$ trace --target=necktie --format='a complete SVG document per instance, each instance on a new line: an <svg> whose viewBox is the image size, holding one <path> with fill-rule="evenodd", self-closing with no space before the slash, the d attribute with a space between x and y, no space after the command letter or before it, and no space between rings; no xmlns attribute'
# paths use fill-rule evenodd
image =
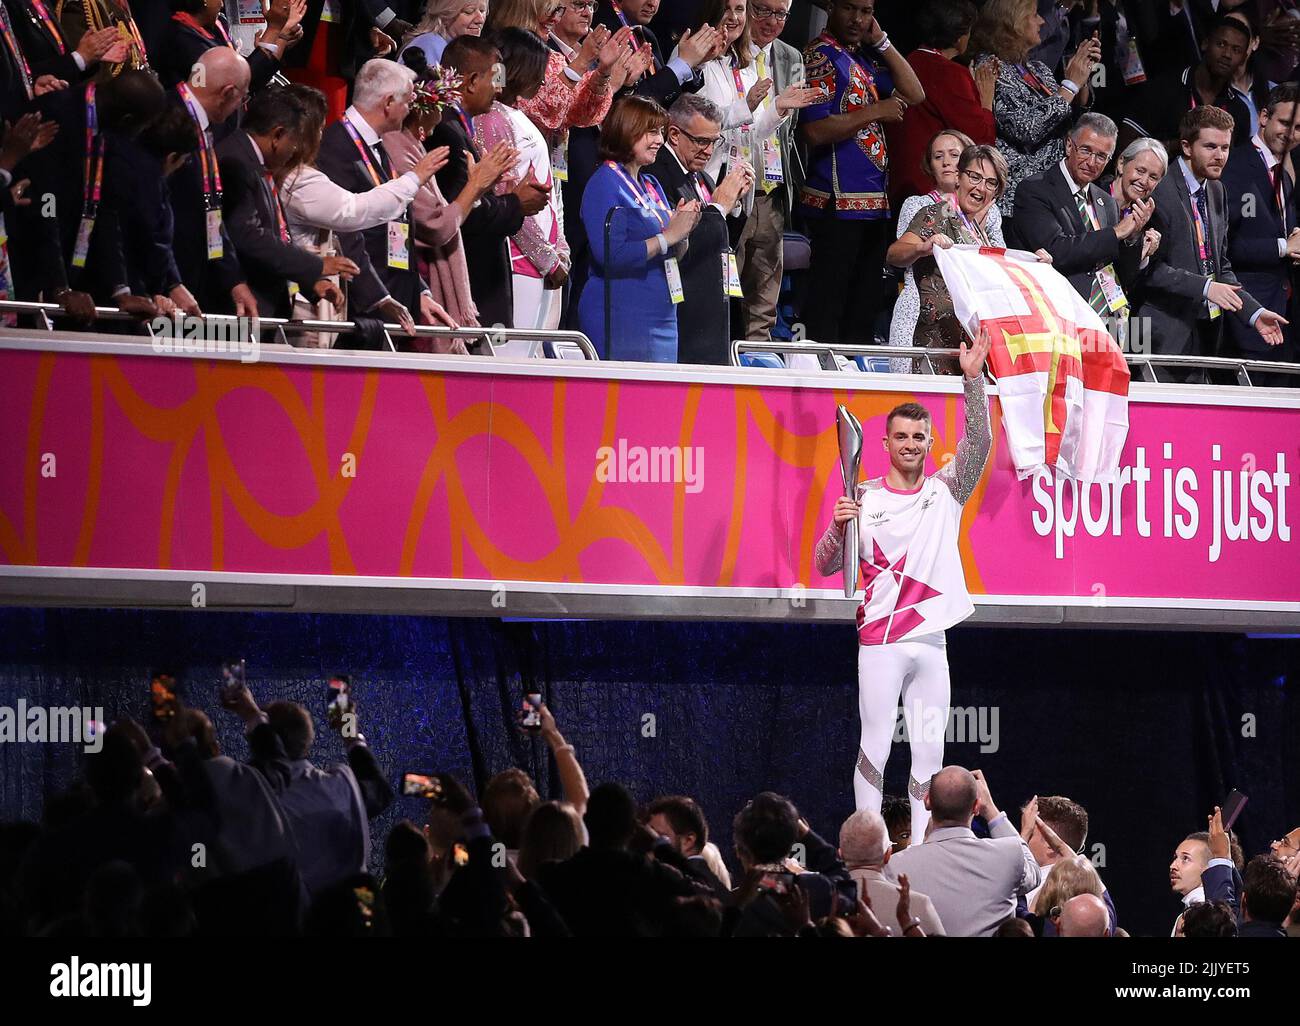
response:
<svg viewBox="0 0 1300 1026"><path fill-rule="evenodd" d="M277 222L277 229L281 241L288 243L290 239L285 216L280 202L272 173L268 169L264 174L264 181L266 186L271 207Z"/></svg>
<svg viewBox="0 0 1300 1026"><path fill-rule="evenodd" d="M378 142L372 146L372 151L375 155L378 165L382 172L385 179L391 180L393 176L390 164L382 143Z"/></svg>
<svg viewBox="0 0 1300 1026"><path fill-rule="evenodd" d="M764 140L763 144L764 160L764 167L768 164L767 155L771 150L775 152L775 160L779 162L780 152L779 128L777 133ZM757 170L764 194L770 194L781 183L768 178L763 167ZM757 74L760 80L767 77L765 57L763 51L759 49L756 59ZM772 101L770 94L763 101L764 105Z"/></svg>
<svg viewBox="0 0 1300 1026"><path fill-rule="evenodd" d="M1274 198L1276 203L1284 236L1288 230L1284 194L1284 171L1283 164L1280 160L1272 169L1271 175Z"/></svg>
<svg viewBox="0 0 1300 1026"><path fill-rule="evenodd" d="M1094 272L1090 293L1088 299L1089 306L1100 315L1104 315L1108 309L1108 303L1098 275ZM1093 228L1085 195L1086 189L1081 189L1075 193L1076 202L1083 224L1085 232Z"/></svg>
<svg viewBox="0 0 1300 1026"><path fill-rule="evenodd" d="M706 184L702 175L698 172L693 174L694 183L697 194L704 203L710 203L712 200L712 195Z"/></svg>
<svg viewBox="0 0 1300 1026"><path fill-rule="evenodd" d="M1208 276L1213 275L1213 262L1210 239L1210 226L1204 184L1197 189L1195 196L1196 207L1199 214L1201 237L1198 241L1198 255L1201 267L1201 273Z"/></svg>

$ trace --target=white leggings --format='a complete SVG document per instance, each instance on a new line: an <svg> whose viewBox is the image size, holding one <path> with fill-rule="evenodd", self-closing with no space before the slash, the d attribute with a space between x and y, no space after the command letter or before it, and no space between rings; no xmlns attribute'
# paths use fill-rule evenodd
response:
<svg viewBox="0 0 1300 1026"><path fill-rule="evenodd" d="M931 776L942 767L944 736L949 713L950 681L945 635L941 631L912 640L879 645L859 645L859 702L861 725L860 750L854 776L856 808L880 811L882 803L883 775L893 739L898 705L901 696L911 751L911 775L908 788L912 817L912 844L921 844L930 815L923 805Z"/></svg>
<svg viewBox="0 0 1300 1026"><path fill-rule="evenodd" d="M512 280L513 292L513 313L514 327L518 329L537 328L552 330L558 328L562 305L563 289L545 289L543 279L514 273ZM543 356L541 341L522 338L496 344L495 348L499 355L515 358L530 358Z"/></svg>

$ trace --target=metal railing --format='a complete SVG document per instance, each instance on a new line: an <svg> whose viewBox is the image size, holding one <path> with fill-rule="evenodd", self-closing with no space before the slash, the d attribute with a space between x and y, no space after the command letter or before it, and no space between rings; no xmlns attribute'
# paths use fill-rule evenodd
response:
<svg viewBox="0 0 1300 1026"><path fill-rule="evenodd" d="M510 329L495 327L461 327L453 328L415 325L415 337L473 339L468 347L478 355L498 357L497 346L504 342L519 340L537 343L536 357L563 359L575 347L584 360L598 361L599 357L590 339L578 330ZM222 331L222 337L236 343L253 341L252 334L262 345L268 331L272 333L271 342L292 346L288 336L306 332L345 334L356 329L354 321L300 320L266 317L240 319L232 315L204 314L197 319L182 315L182 323L198 320L205 324L231 330L246 325L250 335L237 337L230 330ZM0 300L0 313L30 314L38 329L56 331L54 319L70 322L70 318L59 304ZM96 306L96 320L130 323L142 328L144 333L133 337L153 340L176 337L174 333L155 331L153 319L144 319L116 308ZM383 323L383 336L389 351L398 352L393 336L411 337L410 333L397 323ZM77 322L71 330L94 331L94 323ZM115 340L129 340L133 335L113 335ZM159 315L170 323L176 323L171 316Z"/></svg>
<svg viewBox="0 0 1300 1026"><path fill-rule="evenodd" d="M960 351L955 349L904 347L810 342L733 340L730 353L732 366L741 366L741 353L783 353L816 355L823 371L842 372L836 357L869 356L911 360L914 365L921 364L920 373L937 374L933 357L957 358ZM1234 375L1238 385L1255 387L1250 373L1295 375L1300 385L1300 364L1238 358L1204 357L1125 353L1125 358L1134 377L1147 382L1157 383L1169 380L1159 375L1158 368L1198 369Z"/></svg>

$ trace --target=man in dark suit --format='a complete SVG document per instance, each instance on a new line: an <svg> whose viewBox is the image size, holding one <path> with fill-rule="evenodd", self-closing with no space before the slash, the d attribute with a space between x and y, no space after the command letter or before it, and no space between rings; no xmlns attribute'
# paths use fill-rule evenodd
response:
<svg viewBox="0 0 1300 1026"><path fill-rule="evenodd" d="M401 129L408 114L414 93L414 74L408 67L379 57L363 64L354 83L354 101L341 120L329 126L323 134L316 166L338 185L355 193L364 193L396 176L381 140L384 133ZM409 206L399 219L360 232L340 233L341 252L360 269L349 290L349 309L400 324L413 336L415 323L455 326L435 300L417 271Z"/></svg>
<svg viewBox="0 0 1300 1026"><path fill-rule="evenodd" d="M338 287L327 277L336 274L356 274L357 265L345 257L323 257L291 244L274 177L292 160L300 144L298 128L306 117L306 110L300 100L285 90L269 90L254 98L243 121L243 128L217 146L223 188L222 209L224 221L257 304L259 316L288 318L292 310L293 286L339 305L344 300Z"/></svg>
<svg viewBox="0 0 1300 1026"><path fill-rule="evenodd" d="M1269 346L1259 334L1235 320L1229 322L1225 353L1255 359L1295 362L1298 358L1294 302L1295 261L1300 258L1300 223L1297 219L1294 173L1288 154L1300 140L1300 128L1293 122L1300 90L1294 82L1274 87L1258 116L1259 128L1249 145L1232 150L1221 178L1226 192L1228 223L1228 254L1243 286L1265 307L1285 312L1292 323L1286 328L1282 345ZM1300 384L1300 380L1288 375L1277 375L1279 384Z"/></svg>
<svg viewBox="0 0 1300 1026"><path fill-rule="evenodd" d="M47 121L56 121L60 127L51 144L32 154L22 166L21 175L30 179L31 204L16 209L10 227L9 253L24 255L12 264L16 296L20 299L43 297L46 301L65 302L68 295L90 292L94 288L96 264L114 247L112 219L99 217L98 202L87 203L85 186L87 164L95 177L105 165L108 137L134 135L166 105L165 93L150 73L142 71L126 71L94 91L94 104L99 131L87 150L87 123L90 86L60 89L38 97L35 104ZM132 311L153 316L151 312L141 309Z"/></svg>
<svg viewBox="0 0 1300 1026"><path fill-rule="evenodd" d="M703 854L709 840L708 824L697 802L687 796L670 795L655 799L644 810L644 822L656 835L667 840L685 860L681 868L683 873L709 888L715 897L725 901L730 897L729 883L724 881L711 869Z"/></svg>
<svg viewBox="0 0 1300 1026"><path fill-rule="evenodd" d="M1287 937L1283 924L1289 916L1296 899L1297 885L1279 859L1269 854L1260 854L1250 860L1243 875L1238 937Z"/></svg>
<svg viewBox="0 0 1300 1026"><path fill-rule="evenodd" d="M1118 132L1116 124L1103 114L1087 113L1081 116L1067 139L1065 158L1057 165L1024 179L1017 189L1013 224L1020 248L1033 252L1042 248L1052 255L1054 269L1065 276L1101 317L1122 313L1127 307L1125 288L1132 285L1138 273L1144 232L1155 206L1153 199L1139 200L1123 218L1111 193L1092 184L1113 156Z"/></svg>
<svg viewBox="0 0 1300 1026"><path fill-rule="evenodd" d="M548 192L529 175L509 194L486 193L461 225L472 294L481 326L513 327L513 302L510 261L507 239L521 229L525 215L537 213L547 202ZM449 146L448 162L436 176L443 196L457 196L468 178L467 157L483 158L472 138L471 119L488 111L501 88L494 83L493 67L501 60L495 45L479 36L461 36L448 44L441 63L462 77L462 107L448 110L430 138L430 146Z"/></svg>
<svg viewBox="0 0 1300 1026"><path fill-rule="evenodd" d="M649 73L630 88L633 93L654 98L667 109L682 91L698 91L702 84L702 77L698 71L699 66L716 55L721 34L714 27L706 25L695 31L685 30L678 42L678 55L665 63L660 41L648 26L659 9L660 0L602 0L595 13L594 24L603 25L613 33L625 25L633 28L635 37L640 44L650 46L654 60Z"/></svg>
<svg viewBox="0 0 1300 1026"><path fill-rule="evenodd" d="M55 0L3 0L14 31L26 56L34 78L47 74L73 84L95 71L100 60L119 61L125 57L126 47L116 29L110 26L83 35L75 48L69 46L54 15L56 5Z"/></svg>
<svg viewBox="0 0 1300 1026"><path fill-rule="evenodd" d="M1232 144L1240 147L1248 142L1253 130L1247 105L1232 84L1247 58L1251 39L1250 30L1239 20L1221 14L1213 22L1205 39L1203 59L1197 64L1150 78L1129 104L1132 117L1143 126L1147 134L1177 149L1176 140L1179 116L1191 107L1211 105L1224 109L1234 120Z"/></svg>
<svg viewBox="0 0 1300 1026"><path fill-rule="evenodd" d="M232 313L243 318L258 316L257 302L246 281L226 225L221 216L223 195L212 166L217 144L221 139L216 127L231 123L231 116L248 97L250 70L246 60L233 50L224 47L207 50L197 61L204 74L178 86L173 102L184 108L197 127L201 148L170 177L169 190L174 226L173 252L182 281L196 307L208 313ZM183 296L173 298L188 313L195 312Z"/></svg>
<svg viewBox="0 0 1300 1026"><path fill-rule="evenodd" d="M690 237L690 244L679 260L685 300L677 306L679 347L678 363L729 365L730 320L729 309L731 291L738 291L738 273L729 243L727 217L738 205L739 196L753 184L753 169L742 162L718 185L703 170L720 138L724 112L705 96L687 93L680 96L669 110L670 121L666 139L649 171L661 185L671 207L681 200L701 202L701 218Z"/></svg>
<svg viewBox="0 0 1300 1026"><path fill-rule="evenodd" d="M1223 311L1229 313L1260 335L1269 346L1282 344L1285 319L1262 306L1238 283L1227 249L1227 221L1224 186L1220 180L1231 146L1232 117L1217 107L1201 106L1185 113L1180 128L1181 154L1155 189L1156 210L1153 219L1162 239L1145 279L1144 300L1134 315L1147 318L1153 351L1158 354L1213 356L1218 354ZM1172 372L1169 377L1189 377Z"/></svg>

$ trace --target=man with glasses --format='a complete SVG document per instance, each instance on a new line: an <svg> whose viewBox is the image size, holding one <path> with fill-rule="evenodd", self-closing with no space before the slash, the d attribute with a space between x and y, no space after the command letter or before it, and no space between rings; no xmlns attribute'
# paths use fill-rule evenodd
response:
<svg viewBox="0 0 1300 1026"><path fill-rule="evenodd" d="M748 193L755 175L749 164L737 164L721 182L715 184L704 169L720 139L724 113L713 101L700 94L685 93L670 107L666 141L650 170L664 190L670 204L675 206L678 200L701 203L701 220L690 236L690 245L679 261L685 299L677 308L679 363L726 365L729 361L730 325L729 306L735 263L729 243L727 216L737 210L740 197Z"/></svg>
<svg viewBox="0 0 1300 1026"><path fill-rule="evenodd" d="M1153 199L1136 201L1131 211L1122 217L1112 194L1094 184L1113 156L1118 132L1114 121L1102 114L1086 113L1081 116L1067 139L1065 157L1059 164L1022 180L1017 190L1011 231L1020 248L1031 251L1043 249L1050 253L1055 267L1102 318L1123 318L1130 312L1126 289L1131 289L1139 274L1144 233L1155 206Z"/></svg>
<svg viewBox="0 0 1300 1026"><path fill-rule="evenodd" d="M776 316L783 274L783 238L791 220L794 199L805 175L795 142L796 116L781 121L775 134L763 140L761 151L755 153L756 188L753 205L737 243L737 256L743 300L743 322L737 326L745 339L769 341ZM748 19L758 79L772 78L773 86L761 104L772 104L783 91L804 79L802 53L778 38L788 19L791 0L753 0L748 7Z"/></svg>

